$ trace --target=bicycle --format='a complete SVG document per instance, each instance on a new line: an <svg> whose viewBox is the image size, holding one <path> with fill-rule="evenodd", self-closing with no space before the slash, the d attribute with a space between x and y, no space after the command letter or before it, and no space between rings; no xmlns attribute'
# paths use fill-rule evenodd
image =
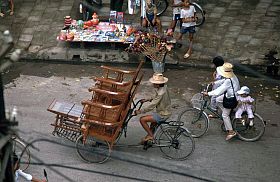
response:
<svg viewBox="0 0 280 182"><path fill-rule="evenodd" d="M204 24L206 18L205 17L206 11L204 11L200 5L198 3L194 2L190 2L190 4L194 6L196 11L196 25L194 26L198 27Z"/></svg>
<svg viewBox="0 0 280 182"><path fill-rule="evenodd" d="M152 141L150 140L145 142L144 141L143 149L146 150L149 148L159 147L164 156L169 159L180 160L184 160L194 152L195 146L194 139L186 128L182 127L183 123L175 121L170 121L164 122L156 126L154 135L156 140ZM106 143L100 141L93 137L88 136L86 141L83 143L83 134L76 140L76 146L77 152L81 159L89 163L103 163L109 159L111 151L108 142ZM133 107L129 111L127 117L119 134L115 142L117 143L124 132L126 138L127 127L129 120L133 117L137 115L133 114L137 107L140 109L143 103L139 101L135 104L133 101ZM142 145L115 145L115 147L142 147ZM137 106L141 103L139 107Z"/></svg>
<svg viewBox="0 0 280 182"><path fill-rule="evenodd" d="M30 163L30 150L28 149L26 144L18 137L14 135L11 139L12 145L12 152L18 156L19 158L21 169L23 171L24 171L29 167Z"/></svg>
<svg viewBox="0 0 280 182"><path fill-rule="evenodd" d="M193 108L187 109L181 112L178 117L178 121L184 122L184 126L188 128L191 133L193 137L197 138L202 136L208 131L209 127L209 119L208 115L205 111L209 112L215 117L222 121L223 121L222 115L218 112L213 110L209 105L210 103L208 98L201 93L197 93L192 97ZM249 127L249 120L246 113L243 112L242 119L238 119L234 117L232 120L232 124L233 130L235 130L239 139L250 142L259 140L263 135L265 131L265 126L266 124L262 117L254 111L254 125ZM226 132L223 122L221 125L222 130ZM204 91L208 91L210 85L209 83Z"/></svg>

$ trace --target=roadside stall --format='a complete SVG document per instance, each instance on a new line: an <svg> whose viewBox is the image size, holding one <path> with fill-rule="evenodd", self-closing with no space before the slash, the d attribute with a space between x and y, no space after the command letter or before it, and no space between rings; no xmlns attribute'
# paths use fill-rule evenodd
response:
<svg viewBox="0 0 280 182"><path fill-rule="evenodd" d="M77 42L81 43L81 47L84 47L83 43L87 42L98 43L109 43L111 47L115 47L117 43L124 44L128 45L126 51L133 54L142 54L146 57L151 60L154 71L160 73L164 72L165 58L167 54L174 46L173 46L176 42L172 35L168 34L168 32L165 34L159 34L154 27L142 28L144 27L134 27L130 24L125 23L123 16L123 12L119 12L111 11L109 18L107 22L103 21L99 21L98 15L95 12L92 16L92 19L87 21L77 20L72 19L70 16L66 16L64 22L64 27L61 31L57 39L61 41L72 42Z"/></svg>
<svg viewBox="0 0 280 182"><path fill-rule="evenodd" d="M91 20L87 21L77 20L73 19L69 16L65 16L64 27L57 38L57 39L61 41L76 42L98 42L119 43L134 43L135 37L131 33L132 25L124 23L123 14L116 16L111 15L107 22L103 21L99 21L98 14L94 13Z"/></svg>

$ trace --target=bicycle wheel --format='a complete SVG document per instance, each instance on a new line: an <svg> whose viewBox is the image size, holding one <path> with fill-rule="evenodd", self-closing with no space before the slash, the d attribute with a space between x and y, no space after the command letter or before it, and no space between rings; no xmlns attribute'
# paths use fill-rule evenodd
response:
<svg viewBox="0 0 280 182"><path fill-rule="evenodd" d="M30 152L28 148L26 148L26 144L19 139L17 138L13 138L12 141L12 150L14 154L15 154L19 157L20 165L20 169L24 171L29 167L30 163Z"/></svg>
<svg viewBox="0 0 280 182"><path fill-rule="evenodd" d="M167 7L168 7L168 3L167 0L154 0L154 4L156 5L157 9L157 16L159 16L166 11Z"/></svg>
<svg viewBox="0 0 280 182"><path fill-rule="evenodd" d="M99 6L103 5L102 4L102 0L93 0L91 1Z"/></svg>
<svg viewBox="0 0 280 182"><path fill-rule="evenodd" d="M196 3L192 2L194 3L190 3L195 7L197 20L196 21L196 27L198 27L202 25L205 21L205 12L201 7L201 6Z"/></svg>
<svg viewBox="0 0 280 182"><path fill-rule="evenodd" d="M176 126L168 126L162 128L158 136L157 142L159 146L161 151L167 158L171 159L180 160L184 160L194 152L195 146L194 140L192 137L184 128Z"/></svg>
<svg viewBox="0 0 280 182"><path fill-rule="evenodd" d="M254 118L253 122L254 124L253 126L249 126L249 122L250 122L246 114L243 115L241 119L234 118L233 122L233 128L237 133L238 136L241 140L250 142L255 141L261 138L265 131L265 124L261 116L256 113L254 113Z"/></svg>
<svg viewBox="0 0 280 182"><path fill-rule="evenodd" d="M203 106L204 101L203 94L202 93L198 93L194 95L193 96L191 100L192 107L197 108L201 108L202 104Z"/></svg>
<svg viewBox="0 0 280 182"><path fill-rule="evenodd" d="M209 127L209 120L205 112L197 108L190 108L192 109L187 109L180 113L178 117L178 121L180 121L184 123L184 127L186 127L191 133L192 137L196 137L194 138L200 137L206 133Z"/></svg>
<svg viewBox="0 0 280 182"><path fill-rule="evenodd" d="M106 141L97 140L97 139L91 136L88 136L84 144L83 141L83 135L79 136L76 142L76 148L77 152L81 159L88 163L104 163L110 156L111 151L109 143Z"/></svg>

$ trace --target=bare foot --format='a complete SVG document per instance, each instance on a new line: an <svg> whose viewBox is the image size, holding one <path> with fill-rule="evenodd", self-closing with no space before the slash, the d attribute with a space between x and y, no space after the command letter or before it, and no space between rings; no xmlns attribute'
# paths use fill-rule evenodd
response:
<svg viewBox="0 0 280 182"><path fill-rule="evenodd" d="M14 13L12 10L10 13L11 16L15 14Z"/></svg>
<svg viewBox="0 0 280 182"><path fill-rule="evenodd" d="M0 13L0 17L4 17L4 14L2 13Z"/></svg>

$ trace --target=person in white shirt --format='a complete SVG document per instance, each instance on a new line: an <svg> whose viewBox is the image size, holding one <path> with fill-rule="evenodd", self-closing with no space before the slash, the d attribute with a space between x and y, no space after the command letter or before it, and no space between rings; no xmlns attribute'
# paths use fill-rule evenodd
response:
<svg viewBox="0 0 280 182"><path fill-rule="evenodd" d="M183 0L171 0L171 2L173 9L173 14L171 23L169 27L170 30L171 28L174 33L174 31L178 21L180 21L180 25L181 23L181 18L180 14L181 10L181 6L183 5Z"/></svg>
<svg viewBox="0 0 280 182"><path fill-rule="evenodd" d="M254 116L252 109L253 108L252 103L253 105L254 99L248 94L250 94L250 90L247 86L243 86L238 92L237 90L238 97L237 95L237 100L239 104L238 104L236 113L235 114L235 118L241 119L242 118L242 114L246 111L250 122L249 125L249 126L253 126L253 122ZM244 122L243 124L245 124Z"/></svg>
<svg viewBox="0 0 280 182"><path fill-rule="evenodd" d="M42 180L34 178L32 175L24 172L20 169L20 165L19 161L20 163L18 156L15 154L13 154L13 159L15 178L15 182L21 182L23 178L25 180L23 181L39 182L47 182L46 180Z"/></svg>
<svg viewBox="0 0 280 182"><path fill-rule="evenodd" d="M140 25L143 26L143 21L145 21L146 15L146 0L141 0L141 6L140 4L141 14Z"/></svg>
<svg viewBox="0 0 280 182"><path fill-rule="evenodd" d="M185 53L184 57L185 59L189 58L192 52L193 36L195 32L196 18L196 11L194 6L190 5L189 0L184 0L183 5L181 10L180 15L181 18L183 23L182 24L181 30L178 39L178 41L181 42L184 34L189 33L189 39L190 43L186 53Z"/></svg>
<svg viewBox="0 0 280 182"><path fill-rule="evenodd" d="M226 137L226 140L230 140L232 138L236 135L236 132L234 131L233 130L230 117L231 109L224 108L222 104L224 95L228 98L235 97L236 93L240 88L239 80L233 72L233 65L230 63L226 62L223 64L224 65L217 68L217 73L223 76L226 79L219 80L214 83L220 85L218 88L209 92L205 92L202 94L212 96L218 96L216 99L217 103L218 103L222 110L222 116L226 130L228 131L228 133ZM227 92L226 93L226 94L223 93Z"/></svg>

